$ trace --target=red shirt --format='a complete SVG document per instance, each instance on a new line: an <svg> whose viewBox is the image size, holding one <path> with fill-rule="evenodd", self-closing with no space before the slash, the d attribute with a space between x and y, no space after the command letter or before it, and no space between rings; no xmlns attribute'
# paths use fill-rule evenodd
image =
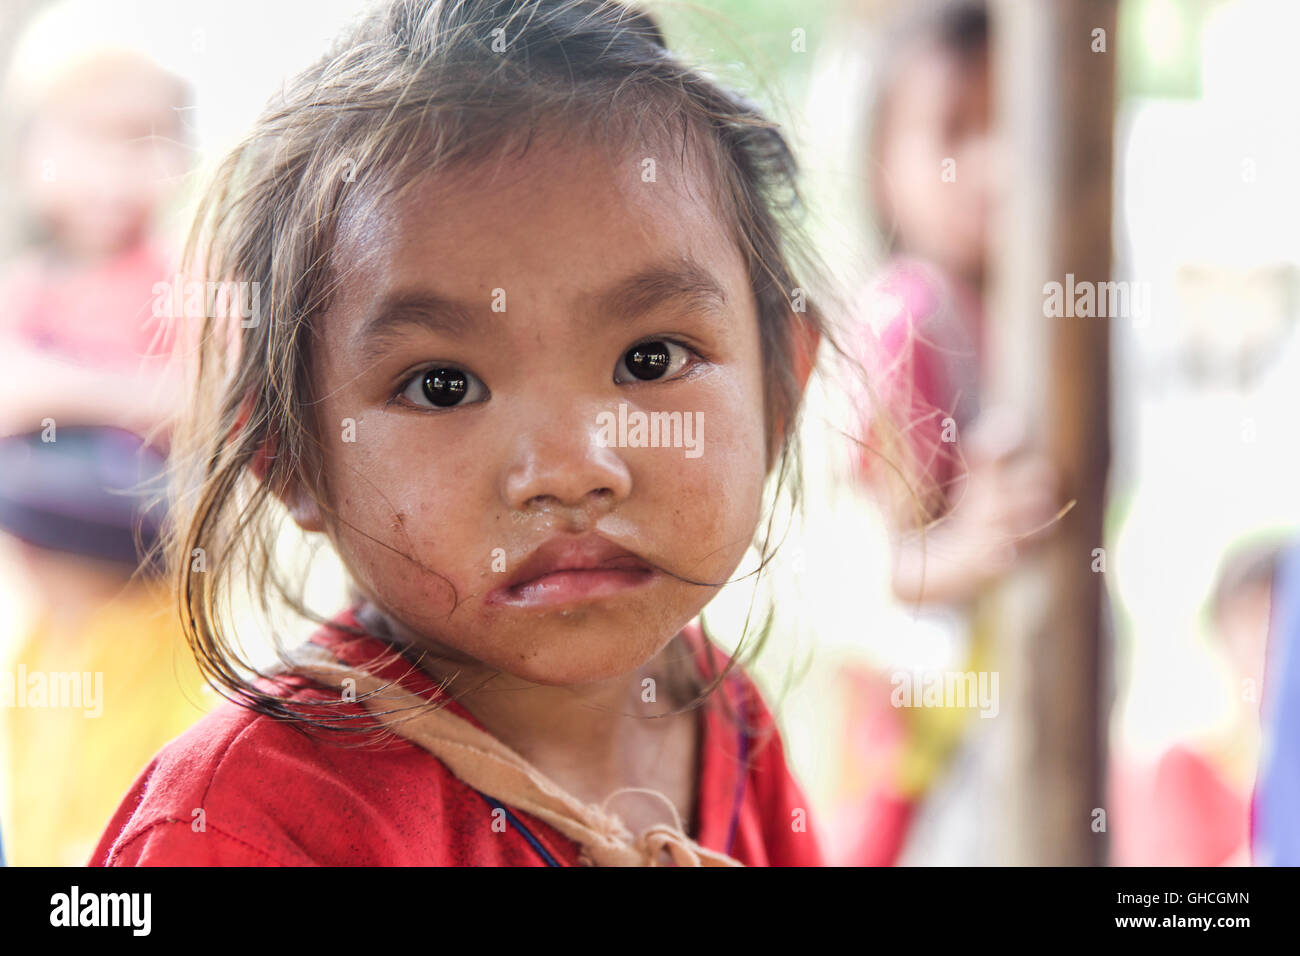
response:
<svg viewBox="0 0 1300 956"><path fill-rule="evenodd" d="M1112 830L1111 863L1117 866L1182 866L1197 867L1235 865L1248 861L1250 792L1230 782L1207 756L1181 743L1166 750L1152 766L1122 755L1112 759L1110 777Z"/></svg>
<svg viewBox="0 0 1300 956"><path fill-rule="evenodd" d="M539 819L508 808L505 832L494 832L493 802L455 777L436 757L402 738L379 749L349 741L344 746L233 704L225 704L161 750L136 781L101 838L89 865L453 865L508 866L578 865L579 846ZM727 853L746 865L822 865L823 859L803 793L788 771L772 717L749 678L735 670L700 710L702 724L696 842ZM393 655L391 646L373 637L359 638L327 626L311 638L346 663L368 669L432 700L439 695L437 684ZM726 659L694 623L685 630L701 664L708 652L719 669ZM760 733L744 735L722 710L715 696L724 691ZM294 699L320 699L327 692L298 678ZM453 700L446 706L481 729L483 725ZM339 705L361 715L370 721L362 705ZM338 621L359 627L349 610ZM372 663L387 654L387 666Z"/></svg>

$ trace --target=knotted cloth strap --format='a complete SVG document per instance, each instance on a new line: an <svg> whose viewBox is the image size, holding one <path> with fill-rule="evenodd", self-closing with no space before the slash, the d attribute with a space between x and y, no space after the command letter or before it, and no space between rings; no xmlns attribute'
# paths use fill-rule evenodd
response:
<svg viewBox="0 0 1300 956"><path fill-rule="evenodd" d="M658 866L662 851L667 850L675 866L743 866L731 856L700 846L685 833L675 807L664 794L645 788L624 788L614 792L600 806L584 803L566 792L510 748L446 708L413 707L425 703L425 699L365 671L342 664L327 649L309 642L292 652L292 671L331 687L354 690L357 698L375 718L396 734L423 748L444 763L458 779L502 804L526 812L550 825L582 847L581 862L594 866ZM665 823L652 825L635 838L618 816L605 809L611 799L625 792L641 792L662 799L671 809L676 826Z"/></svg>

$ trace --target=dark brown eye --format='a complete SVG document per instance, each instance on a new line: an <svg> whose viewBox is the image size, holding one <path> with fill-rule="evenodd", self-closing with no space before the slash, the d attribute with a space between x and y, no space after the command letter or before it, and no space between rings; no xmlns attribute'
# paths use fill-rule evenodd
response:
<svg viewBox="0 0 1300 956"><path fill-rule="evenodd" d="M422 389L425 396L433 405L440 407L450 407L459 404L468 392L469 384L468 376L462 370L450 368L436 368L425 371L422 381Z"/></svg>
<svg viewBox="0 0 1300 956"><path fill-rule="evenodd" d="M438 365L421 372L416 372L404 383L400 396L411 404L425 408L433 407L443 409L474 405L485 401L491 396L487 386L474 374L457 367Z"/></svg>
<svg viewBox="0 0 1300 956"><path fill-rule="evenodd" d="M654 341L635 346L624 355L622 363L635 378L644 381L650 381L664 377L673 365L668 342Z"/></svg>

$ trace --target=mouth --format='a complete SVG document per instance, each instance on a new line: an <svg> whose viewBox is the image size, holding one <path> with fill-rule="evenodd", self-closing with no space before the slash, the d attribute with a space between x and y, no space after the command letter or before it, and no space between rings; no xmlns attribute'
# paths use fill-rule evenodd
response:
<svg viewBox="0 0 1300 956"><path fill-rule="evenodd" d="M490 604L520 608L537 609L559 607L610 598L643 587L660 573L638 556L595 534L574 538L552 538L527 557L504 585L490 592L486 600Z"/></svg>

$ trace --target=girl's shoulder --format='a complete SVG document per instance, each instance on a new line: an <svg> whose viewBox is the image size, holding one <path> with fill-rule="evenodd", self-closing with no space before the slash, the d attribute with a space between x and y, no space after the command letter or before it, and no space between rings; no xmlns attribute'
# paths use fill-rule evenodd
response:
<svg viewBox="0 0 1300 956"><path fill-rule="evenodd" d="M980 302L967 284L948 275L936 266L916 258L896 257L857 292L851 305L851 314L855 316L859 348L872 365L933 348L947 350L972 348L979 321Z"/></svg>
<svg viewBox="0 0 1300 956"><path fill-rule="evenodd" d="M710 822L700 841L728 853L749 865L824 866L825 858L808 799L788 763L778 721L758 685L739 664L735 664L705 703L707 753L700 783L700 801ZM683 631L706 681L717 677L733 656L713 642L695 621Z"/></svg>
<svg viewBox="0 0 1300 956"><path fill-rule="evenodd" d="M318 741L289 724L229 702L222 705L163 748L138 777L106 829L90 865L297 865L317 862L309 851L311 841L285 838L305 815L313 815L316 826L329 826L331 799L340 795L334 759L326 755Z"/></svg>
<svg viewBox="0 0 1300 956"><path fill-rule="evenodd" d="M292 720L276 718L227 701L164 747L141 773L107 827L90 865L221 865L404 864L400 831L423 813L437 820L447 799L456 797L450 772L432 756L405 741L363 732L378 727L362 705L344 701L302 677L287 676L257 684L299 705L330 700L328 714L356 722L361 733L343 734L316 731ZM338 644L352 654L374 657L381 642L361 643L328 625L311 638L314 643Z"/></svg>

